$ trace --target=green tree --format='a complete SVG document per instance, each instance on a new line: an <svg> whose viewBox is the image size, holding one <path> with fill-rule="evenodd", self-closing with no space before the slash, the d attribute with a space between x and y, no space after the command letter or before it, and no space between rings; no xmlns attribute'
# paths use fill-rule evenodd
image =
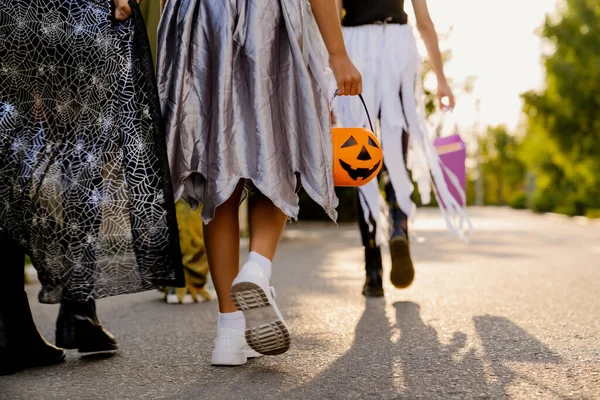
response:
<svg viewBox="0 0 600 400"><path fill-rule="evenodd" d="M520 198L524 190L525 174L525 166L518 156L521 143L516 136L510 134L505 126L501 125L494 127L489 127L486 135L480 139L480 143L482 163L482 171L484 179L485 197L485 204L492 205L505 205L513 202L516 197Z"/></svg>
<svg viewBox="0 0 600 400"><path fill-rule="evenodd" d="M535 175L537 188L532 199L533 207L538 211L553 211L576 215L592 212L600 207L600 123L600 5L597 0L566 0L558 18L547 17L540 34L550 45L553 51L543 59L546 71L546 87L540 92L530 92L523 94L524 110L528 117L529 127L521 156L530 170Z"/></svg>

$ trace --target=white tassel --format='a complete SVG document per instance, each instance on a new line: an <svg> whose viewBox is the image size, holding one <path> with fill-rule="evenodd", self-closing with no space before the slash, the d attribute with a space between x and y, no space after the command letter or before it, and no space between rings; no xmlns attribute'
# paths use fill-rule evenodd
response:
<svg viewBox="0 0 600 400"><path fill-rule="evenodd" d="M419 71L421 62L414 34L410 26L392 25L369 25L343 29L350 56L362 74L364 95L369 110L373 113L381 112L381 137L386 167L400 207L413 223L416 208L410 197L414 189L405 168L402 149L402 131L407 130L409 134L409 146L406 165L411 172L424 204L429 204L433 190L449 231L466 241L474 233L464 205L465 193L457 177L443 165L433 143L434 136L426 118L423 91ZM336 117L342 126L367 126L367 121L358 103L342 97L335 104ZM385 230L389 233L390 224L386 214L387 206L375 182L374 186L366 186L360 189L370 212L378 222L386 216ZM463 200L461 205L452 195L445 180L443 171L447 172L451 182ZM375 187L377 200L372 199ZM368 213L364 219L370 225ZM405 102L401 103L400 94Z"/></svg>

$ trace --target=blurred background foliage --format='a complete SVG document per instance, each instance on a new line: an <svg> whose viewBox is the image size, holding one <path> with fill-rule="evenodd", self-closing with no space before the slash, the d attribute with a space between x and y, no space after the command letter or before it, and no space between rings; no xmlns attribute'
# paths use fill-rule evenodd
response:
<svg viewBox="0 0 600 400"><path fill-rule="evenodd" d="M600 218L600 4L597 0L567 0L559 18L547 18L540 32L553 51L544 58L546 74L546 88L540 92L530 92L523 94L524 105L523 109L527 117L527 130L518 152L528 172L533 175L535 186L527 196L529 206L537 212L554 212L571 215L585 215Z"/></svg>

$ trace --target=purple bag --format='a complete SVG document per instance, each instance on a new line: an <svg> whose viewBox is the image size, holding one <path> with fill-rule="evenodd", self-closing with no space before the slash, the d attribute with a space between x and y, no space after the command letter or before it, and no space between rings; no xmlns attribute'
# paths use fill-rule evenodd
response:
<svg viewBox="0 0 600 400"><path fill-rule="evenodd" d="M466 145L459 134L455 126L455 133L446 137L437 137L434 141L434 145L441 160L444 166L443 171L446 183L450 192L461 206L466 206ZM465 195L464 199L460 194L447 171L451 172L457 177Z"/></svg>

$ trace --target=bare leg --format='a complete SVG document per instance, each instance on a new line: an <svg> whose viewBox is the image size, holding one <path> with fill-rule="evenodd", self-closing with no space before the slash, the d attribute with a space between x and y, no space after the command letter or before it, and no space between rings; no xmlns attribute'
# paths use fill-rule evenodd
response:
<svg viewBox="0 0 600 400"><path fill-rule="evenodd" d="M250 223L250 250L272 260L274 256L288 217L280 210L266 197L262 195L258 195L251 206L249 215Z"/></svg>
<svg viewBox="0 0 600 400"><path fill-rule="evenodd" d="M239 220L239 205L243 190L243 185L240 184L229 199L224 203L216 208L213 220L204 227L204 236L205 244L209 266L216 292L218 297L219 309L221 313L228 313L238 311L230 297L230 289L233 281L239 271L239 249L240 243Z"/></svg>
<svg viewBox="0 0 600 400"><path fill-rule="evenodd" d="M245 335L248 346L255 351L261 354L270 355L282 354L290 348L290 334L287 326L278 308L274 298L273 292L269 287L270 261L274 256L287 219L285 215L265 196L259 195L253 198L249 214L250 226L250 255L254 261L246 265L237 278L231 290L232 295L238 307L244 314L246 330Z"/></svg>

